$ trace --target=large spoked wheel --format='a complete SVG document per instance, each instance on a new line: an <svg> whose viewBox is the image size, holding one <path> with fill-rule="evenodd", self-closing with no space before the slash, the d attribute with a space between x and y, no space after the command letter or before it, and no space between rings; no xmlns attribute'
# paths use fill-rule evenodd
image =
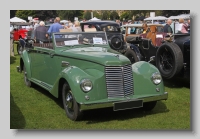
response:
<svg viewBox="0 0 200 139"><path fill-rule="evenodd" d="M134 51L130 48L129 47L126 51L125 56L131 61L131 65L132 64L139 61L139 60L135 52L136 51Z"/></svg>
<svg viewBox="0 0 200 139"><path fill-rule="evenodd" d="M121 38L117 36L112 36L114 37L110 38L110 44L111 48L115 50L119 50L123 49L123 42Z"/></svg>
<svg viewBox="0 0 200 139"><path fill-rule="evenodd" d="M173 77L178 73L180 72L180 71L183 67L183 55L181 50L178 45L174 43L167 42L160 46L161 47L157 50L156 57L156 65L160 72L163 78L169 79Z"/></svg>
<svg viewBox="0 0 200 139"><path fill-rule="evenodd" d="M26 85L26 86L31 87L32 83L31 85L31 81L28 80L27 76L27 72L25 66L23 67L24 75L24 81Z"/></svg>
<svg viewBox="0 0 200 139"><path fill-rule="evenodd" d="M156 106L157 102L158 101L153 101L151 102L145 102L143 105L143 110L148 111L150 111Z"/></svg>
<svg viewBox="0 0 200 139"><path fill-rule="evenodd" d="M74 121L80 120L82 115L82 113L80 111L78 103L77 103L72 94L71 89L70 89L68 84L66 82L63 86L62 93L63 104L66 114L68 117L70 119Z"/></svg>

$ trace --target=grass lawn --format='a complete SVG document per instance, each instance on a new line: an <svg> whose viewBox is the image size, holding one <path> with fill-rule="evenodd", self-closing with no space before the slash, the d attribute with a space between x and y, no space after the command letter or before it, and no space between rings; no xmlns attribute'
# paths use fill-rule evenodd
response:
<svg viewBox="0 0 200 139"><path fill-rule="evenodd" d="M16 66L18 66L20 57L15 50L15 57L10 57L10 129L65 129L76 130L76 129L91 130L145 130L149 129L154 130L191 130L190 99L190 86L189 82L180 79L168 80L164 80L165 89L169 94L168 100L164 101L159 101L154 109L150 112L145 112L140 109L127 110L123 111L114 112L110 108L94 110L86 111L82 120L82 121L75 122L68 119L62 106L61 101L55 98L49 93L43 89L35 85L33 88L28 88L25 84L23 78L23 74L16 71Z"/></svg>

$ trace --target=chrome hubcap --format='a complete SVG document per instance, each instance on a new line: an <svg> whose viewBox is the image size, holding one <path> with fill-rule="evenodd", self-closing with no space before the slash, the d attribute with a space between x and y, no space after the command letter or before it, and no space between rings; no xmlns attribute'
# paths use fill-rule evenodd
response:
<svg viewBox="0 0 200 139"><path fill-rule="evenodd" d="M71 108L72 110L73 104L73 99L71 94L69 93L67 93L66 98L66 104L70 110Z"/></svg>

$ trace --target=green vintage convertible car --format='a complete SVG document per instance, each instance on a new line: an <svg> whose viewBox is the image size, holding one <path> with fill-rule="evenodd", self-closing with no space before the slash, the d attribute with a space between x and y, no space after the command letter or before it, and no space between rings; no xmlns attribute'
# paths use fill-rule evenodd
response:
<svg viewBox="0 0 200 139"><path fill-rule="evenodd" d="M49 91L54 97L62 97L64 108L68 117L72 120L79 120L82 115L82 111L100 108L113 107L114 111L137 108L142 107L146 110L150 110L154 108L158 100L167 100L168 96L168 93L164 91L164 85L160 74L157 68L148 62L142 61L132 64L129 59L118 52L111 49L108 43L107 37L105 32L60 32L58 33L53 33L50 41L46 42L34 43L32 48L30 47L24 50L21 55L20 64L17 68L18 72L24 73L24 79L25 83L29 88L34 83Z"/></svg>

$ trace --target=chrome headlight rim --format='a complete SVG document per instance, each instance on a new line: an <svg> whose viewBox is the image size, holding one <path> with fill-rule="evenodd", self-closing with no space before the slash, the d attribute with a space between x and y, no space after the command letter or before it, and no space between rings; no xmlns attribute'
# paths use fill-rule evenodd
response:
<svg viewBox="0 0 200 139"><path fill-rule="evenodd" d="M154 72L151 77L152 82L156 85L160 84L162 81L162 77L160 73L158 72Z"/></svg>
<svg viewBox="0 0 200 139"><path fill-rule="evenodd" d="M88 92L92 90L93 86L92 81L89 79L82 79L80 82L80 86L83 92Z"/></svg>

